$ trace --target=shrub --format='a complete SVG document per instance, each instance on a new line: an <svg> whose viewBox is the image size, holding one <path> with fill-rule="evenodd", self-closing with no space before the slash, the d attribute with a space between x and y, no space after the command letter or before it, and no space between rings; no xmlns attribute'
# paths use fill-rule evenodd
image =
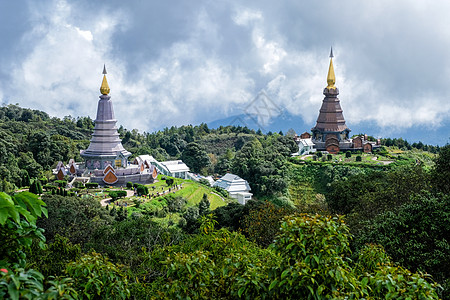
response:
<svg viewBox="0 0 450 300"><path fill-rule="evenodd" d="M67 181L63 180L58 180L54 181L58 186L59 187L65 187L67 185Z"/></svg>
<svg viewBox="0 0 450 300"><path fill-rule="evenodd" d="M332 155L330 154L327 155L327 160L330 161L332 160Z"/></svg>
<svg viewBox="0 0 450 300"><path fill-rule="evenodd" d="M221 195L226 198L227 196L228 198L228 192L224 189L220 187L216 186L213 188Z"/></svg>
<svg viewBox="0 0 450 300"><path fill-rule="evenodd" d="M345 158L350 158L351 156L351 152L349 151L347 151L345 156L347 157Z"/></svg>
<svg viewBox="0 0 450 300"><path fill-rule="evenodd" d="M319 157L317 155L313 155L313 158L312 156L313 161L317 161L317 157Z"/></svg>
<svg viewBox="0 0 450 300"><path fill-rule="evenodd" d="M204 178L201 178L198 182L203 185L210 187L210 184L208 180Z"/></svg>
<svg viewBox="0 0 450 300"><path fill-rule="evenodd" d="M82 188L84 187L84 183L80 181L75 181L73 185L74 187L78 188Z"/></svg>
<svg viewBox="0 0 450 300"><path fill-rule="evenodd" d="M86 182L85 187L89 189L96 188L100 185L99 184L94 182L89 182L91 183L87 183Z"/></svg>
<svg viewBox="0 0 450 300"><path fill-rule="evenodd" d="M172 178L167 178L166 181L166 183L168 186L172 186L174 183L174 179Z"/></svg>
<svg viewBox="0 0 450 300"><path fill-rule="evenodd" d="M356 160L357 162L361 162L362 160L362 158L359 154L357 157L356 155Z"/></svg>
<svg viewBox="0 0 450 300"><path fill-rule="evenodd" d="M186 199L180 196L174 196L171 194L170 194L163 198L167 201L167 204L169 212L182 212L185 208L186 203L187 203Z"/></svg>
<svg viewBox="0 0 450 300"><path fill-rule="evenodd" d="M98 297L106 299L125 299L131 296L128 287L128 281L126 275L121 271L119 267L112 263L105 257L97 253L93 252L83 256L78 260L69 264L66 269L67 274L74 279L74 284L73 286L80 294L96 298Z"/></svg>
<svg viewBox="0 0 450 300"><path fill-rule="evenodd" d="M43 185L44 183L44 185L48 183L48 179L44 176L43 176L39 178L39 180Z"/></svg>
<svg viewBox="0 0 450 300"><path fill-rule="evenodd" d="M108 193L109 197L111 197L113 201L117 200L118 198L125 197L127 196L127 192L126 191L122 191L120 190L118 191L111 191Z"/></svg>
<svg viewBox="0 0 450 300"><path fill-rule="evenodd" d="M127 188L129 189L133 188L133 183L131 182L127 182L126 185Z"/></svg>
<svg viewBox="0 0 450 300"><path fill-rule="evenodd" d="M138 185L136 188L136 190L139 196L140 195L147 195L149 193L148 189L149 188L143 185Z"/></svg>
<svg viewBox="0 0 450 300"><path fill-rule="evenodd" d="M321 158L323 155L324 154L320 151L317 152L317 157Z"/></svg>

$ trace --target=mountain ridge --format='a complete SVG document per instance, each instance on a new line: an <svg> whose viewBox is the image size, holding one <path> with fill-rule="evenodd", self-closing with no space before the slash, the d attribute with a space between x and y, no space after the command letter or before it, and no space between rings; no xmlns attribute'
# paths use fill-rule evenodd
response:
<svg viewBox="0 0 450 300"><path fill-rule="evenodd" d="M356 124L352 124L347 122L347 126L351 129L351 135L362 134L367 134L379 138L401 138L411 143L416 142L421 142L426 144L443 146L450 143L450 121L446 121L441 127L429 127L421 125L416 125L409 128L404 128L382 127L378 125L373 121L365 121ZM281 131L285 133L290 129L294 129L298 135L306 131L310 132L315 123L307 123L299 116L294 115L284 110L283 112L269 120L262 118L258 118L257 114L239 114L205 123L211 128L217 128L221 126L245 126L251 129L257 130L259 129L264 133Z"/></svg>

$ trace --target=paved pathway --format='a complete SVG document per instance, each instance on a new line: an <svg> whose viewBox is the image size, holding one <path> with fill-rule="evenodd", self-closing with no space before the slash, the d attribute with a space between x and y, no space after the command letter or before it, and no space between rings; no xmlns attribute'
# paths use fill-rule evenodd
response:
<svg viewBox="0 0 450 300"><path fill-rule="evenodd" d="M105 198L107 199L102 199L100 202L102 206L106 206L108 205L111 198ZM134 196L134 191L132 190L126 190L127 192L127 196L124 198L128 198ZM159 196L161 196L169 193L169 192L168 188L167 190L163 190L159 192ZM158 189L152 190L154 189L149 189L149 194L158 192ZM175 188L170 191L171 192L175 190L176 191L180 190L183 187L176 189Z"/></svg>
<svg viewBox="0 0 450 300"><path fill-rule="evenodd" d="M100 202L102 206L106 206L110 203L108 202L113 198L105 198L107 199L102 199ZM127 195L126 198L133 196L134 196L134 191L132 190L125 190L127 191Z"/></svg>

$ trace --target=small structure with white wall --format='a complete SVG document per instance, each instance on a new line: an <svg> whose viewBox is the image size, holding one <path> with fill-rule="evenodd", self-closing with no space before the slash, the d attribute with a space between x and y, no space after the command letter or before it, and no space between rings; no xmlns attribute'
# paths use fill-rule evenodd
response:
<svg viewBox="0 0 450 300"><path fill-rule="evenodd" d="M311 138L306 138L308 139L300 139L298 140L298 144L299 148L298 155L306 155L317 151L316 150L314 147L314 143L313 143Z"/></svg>
<svg viewBox="0 0 450 300"><path fill-rule="evenodd" d="M217 186L224 189L228 192L230 197L237 199L239 203L244 204L251 199L252 194L249 193L251 189L247 181L243 179L236 175L228 173L222 177L215 182L213 186L215 187Z"/></svg>

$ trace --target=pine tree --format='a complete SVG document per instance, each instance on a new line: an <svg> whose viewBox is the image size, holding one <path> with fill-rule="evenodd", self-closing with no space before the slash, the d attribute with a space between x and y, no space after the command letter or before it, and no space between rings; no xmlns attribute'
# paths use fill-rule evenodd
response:
<svg viewBox="0 0 450 300"><path fill-rule="evenodd" d="M41 195L43 192L42 184L41 184L40 180L36 180L36 189L39 195Z"/></svg>
<svg viewBox="0 0 450 300"><path fill-rule="evenodd" d="M29 192L35 194L39 193L38 192L37 181L37 179L34 179L31 183L29 188Z"/></svg>
<svg viewBox="0 0 450 300"><path fill-rule="evenodd" d="M199 215L205 215L209 213L210 211L210 203L208 199L208 197L206 193L205 194L204 192L203 197L199 204Z"/></svg>

